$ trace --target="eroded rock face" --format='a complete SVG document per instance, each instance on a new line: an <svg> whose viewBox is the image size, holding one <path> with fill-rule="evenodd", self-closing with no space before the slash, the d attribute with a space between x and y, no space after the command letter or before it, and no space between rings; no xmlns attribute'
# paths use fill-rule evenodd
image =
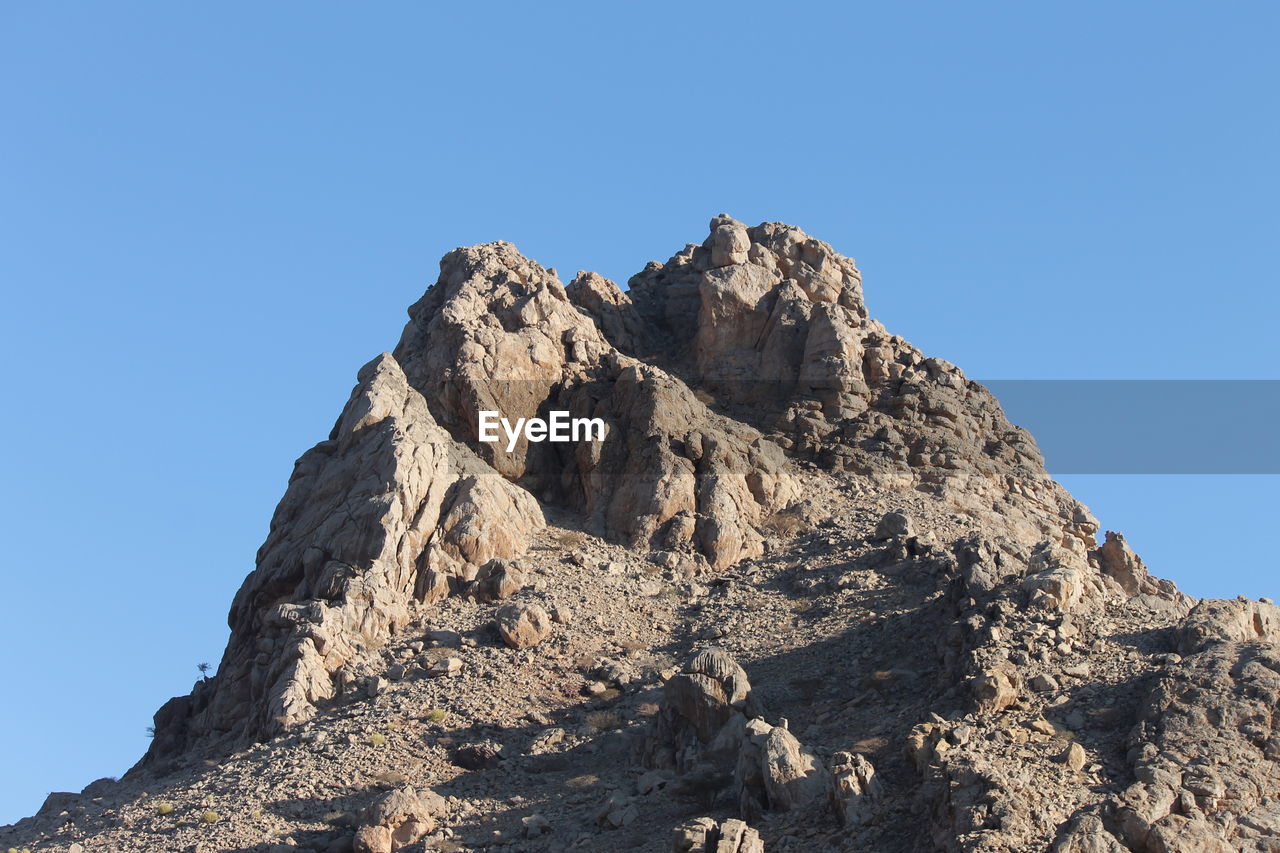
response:
<svg viewBox="0 0 1280 853"><path fill-rule="evenodd" d="M766 804L769 809L785 811L807 807L812 804L824 802L830 794L832 781L829 773L812 753L805 749L798 739L782 726L773 726L759 746Z"/></svg>
<svg viewBox="0 0 1280 853"><path fill-rule="evenodd" d="M1117 799L1119 834L1131 849L1151 853L1212 853L1242 850L1271 850L1280 834L1280 733L1274 724L1274 711L1280 701L1280 653L1274 644L1226 641L1215 643L1177 665L1150 693L1132 738L1131 754L1137 781Z"/></svg>
<svg viewBox="0 0 1280 853"><path fill-rule="evenodd" d="M1091 814L1082 816L1071 824L1062 837L1053 847L1053 853L1125 853L1126 848L1107 830L1101 818L1096 815Z"/></svg>
<svg viewBox="0 0 1280 853"><path fill-rule="evenodd" d="M842 752L833 756L831 769L833 780L833 804L837 816L845 827L855 828L870 822L874 819L878 802L882 798L883 791L880 781L876 778L875 769L869 760L858 754Z"/></svg>
<svg viewBox="0 0 1280 853"><path fill-rule="evenodd" d="M608 341L620 350L627 353L633 353L640 344L644 333L643 324L636 312L630 296L622 291L615 283L595 273L583 271L565 288L570 300L575 306L589 315Z"/></svg>
<svg viewBox="0 0 1280 853"><path fill-rule="evenodd" d="M743 819L754 820L766 811L793 811L836 804L832 774L785 726L768 723L754 698L745 672L724 650L714 648L697 652L664 686L664 700L644 748L645 761L650 767L673 768L682 773L714 777L718 771L732 770L732 789ZM848 805L852 813L860 813L863 804L856 804L846 795L836 807ZM842 793L853 793L847 778Z"/></svg>
<svg viewBox="0 0 1280 853"><path fill-rule="evenodd" d="M411 387L395 359L384 353L361 370L356 388L330 436L298 460L287 491L275 513L268 538L258 552L258 567L244 582L233 603L229 619L232 635L215 680L203 683L192 696L174 700L159 712L151 755L180 751L191 737L213 733L254 738L268 736L312 716L316 704L331 698L341 689L334 673L361 653L378 647L408 621L416 606L446 595L451 581L469 581L480 566L492 559L518 557L544 521L536 499L501 477L437 425L421 395Z"/></svg>
<svg viewBox="0 0 1280 853"><path fill-rule="evenodd" d="M1257 641L1268 643L1280 643L1280 609L1273 604L1240 598L1232 600L1206 599L1197 604L1188 614L1178 628L1179 651L1183 654L1193 654L1215 644Z"/></svg>
<svg viewBox="0 0 1280 853"><path fill-rule="evenodd" d="M619 351L604 335L609 330L623 345L640 332L628 298L602 277L580 273L569 292L551 273L519 254L511 244L495 243L454 251L441 262L441 279L413 308L396 354L414 386L427 397L438 420L503 475L545 499L581 510L602 534L638 544L694 547L717 569L762 553L756 525L797 496L781 450L748 426L713 413L682 380ZM607 440L573 445L531 444L522 436L510 451L505 444L478 441L479 412L496 411L511 420L544 416L550 410L569 411L573 417L602 418L607 425Z"/></svg>
<svg viewBox="0 0 1280 853"><path fill-rule="evenodd" d="M794 226L770 222L749 228L723 214L711 221L711 235L700 245L691 244L664 264L653 262L631 279L629 296L644 329L625 338L632 351L681 375L792 453L887 482L911 482L952 499L962 510L997 514L1005 528L1028 543L1075 538L1091 547L1097 521L1043 472L1043 461L1029 434L1009 423L992 395L950 363L925 356L867 316L856 264Z"/></svg>
<svg viewBox="0 0 1280 853"><path fill-rule="evenodd" d="M695 765L707 748L726 727L734 732L726 736L728 753L736 753L742 727L748 717L754 717L757 710L751 700L751 685L744 670L723 649L709 648L694 654L680 671L667 680L663 690L664 701L647 748L646 762L653 767L673 767L683 770Z"/></svg>

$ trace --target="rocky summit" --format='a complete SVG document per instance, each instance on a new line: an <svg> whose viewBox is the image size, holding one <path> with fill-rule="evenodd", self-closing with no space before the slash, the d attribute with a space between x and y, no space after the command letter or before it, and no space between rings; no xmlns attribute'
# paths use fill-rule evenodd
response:
<svg viewBox="0 0 1280 853"><path fill-rule="evenodd" d="M1156 853L1280 851L1280 611L1266 600L1194 600L1151 574L1135 552L1049 477L1031 435L1007 421L995 397L951 364L925 355L869 317L856 264L793 226L717 217L706 239L638 272L625 290L598 274L580 271L568 284L506 242L459 248L442 259L439 279L412 308L399 343L364 366L331 434L299 458L255 564L230 606L231 637L216 672L158 710L152 747L125 776L50 795L38 814L0 830L0 850L374 853L484 850L745 853L793 851ZM601 425L568 441L546 434L555 416ZM482 416L527 425L500 441L481 440Z"/></svg>

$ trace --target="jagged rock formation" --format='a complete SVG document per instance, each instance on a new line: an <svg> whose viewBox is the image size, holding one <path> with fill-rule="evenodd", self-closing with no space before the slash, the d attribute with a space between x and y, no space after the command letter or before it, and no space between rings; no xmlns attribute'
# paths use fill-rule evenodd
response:
<svg viewBox="0 0 1280 853"><path fill-rule="evenodd" d="M454 251L442 261L441 279L410 311L410 321L395 352L412 384L427 398L439 421L498 471L548 501L582 511L595 531L635 544L662 543L670 548L695 547L717 568L761 553L755 525L796 496L781 450L749 427L714 414L679 379L616 350L590 316L575 308L566 289L551 273L520 255L511 244L496 243ZM549 443L533 445L522 436L511 451L499 444L478 442L477 428L480 411L500 411L510 419L543 416L550 409L569 411L575 417L601 417L607 423L610 440L567 448ZM583 275L575 283L574 296L602 313L604 327L625 330L630 316L603 310L625 305L625 298L605 279Z"/></svg>
<svg viewBox="0 0 1280 853"><path fill-rule="evenodd" d="M245 581L233 603L229 620L233 633L215 680L198 684L192 695L172 700L156 716L156 736L148 756L163 756L182 751L193 736L227 732L236 738L269 736L312 716L316 704L354 687L354 677L342 668L367 649L378 647L408 622L415 602L430 602L444 594L449 578L469 578L490 559L519 556L544 519L535 499L503 479L436 424L422 396L409 385L397 361L384 353L360 371L358 384L329 438L300 458L273 520L269 537L259 551L257 568Z"/></svg>
<svg viewBox="0 0 1280 853"><path fill-rule="evenodd" d="M923 355L868 316L855 263L790 225L747 226L721 215L705 240L633 276L628 292L595 273L580 272L569 285L504 242L459 249L443 258L439 279L414 306L398 345L366 365L329 438L302 456L230 615L231 638L216 674L158 711L153 747L125 778L51 796L37 816L0 831L0 848L255 851L529 850L854 851L1153 853L1275 849L1280 832L1280 740L1272 720L1280 692L1280 611L1268 601L1194 601L1151 573L1118 532L1097 543L1098 523L1046 474L1032 438L1006 420L993 396L950 364ZM478 433L479 412L542 418L554 409L607 424L603 441L486 443Z"/></svg>
<svg viewBox="0 0 1280 853"><path fill-rule="evenodd" d="M1027 539L1075 536L1091 544L1097 525L1090 515L1044 474L1043 461L1029 435L1007 422L993 396L944 360L928 358L866 315L859 272L853 262L795 227L769 222L750 229L723 215L712 221L712 235L701 245L691 245L664 264L652 263L629 283L635 312L644 320L644 333L615 341L622 349L631 340L632 351L690 377L737 416L756 423L789 452L891 483L902 479L937 492L965 510L995 504L1006 525L1018 525Z"/></svg>

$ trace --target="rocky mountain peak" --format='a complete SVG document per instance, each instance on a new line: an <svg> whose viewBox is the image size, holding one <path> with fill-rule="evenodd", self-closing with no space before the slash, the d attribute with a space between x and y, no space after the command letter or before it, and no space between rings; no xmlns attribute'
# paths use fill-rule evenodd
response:
<svg viewBox="0 0 1280 853"><path fill-rule="evenodd" d="M330 437L300 459L257 562L232 606L232 637L217 678L167 706L159 716L153 755L172 754L200 736L259 739L286 730L353 685L349 664L388 641L422 607L469 588L489 561L518 559L543 523L543 505L570 511L591 534L644 549L687 554L708 572L763 555L763 528L776 514L805 512L794 458L860 474L870 481L933 490L969 512L994 504L1006 530L1026 547L1045 541L1058 550L1043 563L1065 573L1085 571L1083 553L1097 525L1044 472L1032 441L1005 420L994 398L950 365L922 355L867 317L855 263L795 227L769 222L750 228L723 214L712 220L708 238L632 278L628 293L597 274L581 272L569 286L505 241L455 249L441 260L439 279L412 308L398 346L368 364ZM485 411L513 421L545 418L552 409L604 422L604 442L538 443L521 433L509 442L480 440L479 425Z"/></svg>
<svg viewBox="0 0 1280 853"><path fill-rule="evenodd" d="M455 249L442 259L438 279L413 306L398 345L366 364L330 435L299 458L256 561L230 607L231 637L216 674L159 709L152 748L125 779L51 797L39 816L0 833L0 843L41 834L47 849L69 850L87 838L116 850L189 849L190 823L170 825L153 792L199 807L225 849L375 853L436 849L769 851L1175 851L1270 850L1280 829L1280 751L1271 712L1280 693L1280 611L1267 601L1194 601L1152 574L1120 533L1107 531L1047 474L1031 436L1008 421L994 397L948 362L926 356L867 316L858 267L826 244L780 222L749 227L721 214L705 239L631 277L627 291L597 273L579 272L568 285L505 241ZM248 797L266 804L221 825L209 802L236 809Z"/></svg>

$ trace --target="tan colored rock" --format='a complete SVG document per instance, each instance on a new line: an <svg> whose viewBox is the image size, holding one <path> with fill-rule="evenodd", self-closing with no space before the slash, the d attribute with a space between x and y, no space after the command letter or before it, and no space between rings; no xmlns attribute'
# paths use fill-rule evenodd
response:
<svg viewBox="0 0 1280 853"><path fill-rule="evenodd" d="M631 294L595 274L581 273L568 288L506 243L461 249L444 259L440 279L415 307L399 347L369 369L331 438L301 460L255 572L233 611L233 642L220 674L161 713L156 752L202 757L293 725L319 707L377 699L379 713L423 698L461 719L484 684L482 662L427 654L420 637L427 625L471 631L475 602L426 611L450 593L503 602L530 584L543 602L573 601L576 622L554 654L510 656L514 686L566 675L567 661L602 650L568 647L619 613L636 675L615 679L581 665L600 701L648 680L675 619L706 617L694 636L733 636L764 672L784 672L778 700L813 729L804 744L760 713L743 669L722 653L700 653L667 682L661 705L636 703L656 720L645 763L672 768L670 795L709 798L718 810L731 784L742 816L833 803L854 844L990 853L1061 848L1112 852L1119 832L1130 850L1174 849L1180 843L1260 848L1276 831L1272 661L1239 652L1241 640L1270 641L1274 627L1265 606L1207 604L1177 630L1188 658L1166 655L1169 629L1187 606L1114 535L1097 549L1093 517L1048 478L1033 440L1008 422L995 399L951 364L922 354L866 317L856 266L795 228L769 223L752 228L718 216L706 241L635 277ZM606 420L608 438L571 447L521 441L511 450L476 441L473 414L483 407L517 418L556 409ZM844 723L875 750L904 746L922 776L878 808L874 768L859 755L838 755L828 771L816 762ZM812 601L814 616L849 607L849 630L820 649L796 648L828 623L772 605L778 577ZM610 798L599 825L639 837L654 827L640 796ZM622 738L599 732L594 772L574 780L616 791ZM563 565L541 528L541 501L585 537ZM726 821L679 837L709 850L745 848L750 828ZM500 616L518 648L538 642L551 622L509 605ZM480 775L501 767L499 743L453 749L455 763ZM786 507L802 507L804 536L763 539L756 528ZM553 769L585 761L573 734L566 745L527 750ZM709 589L695 573L769 555ZM1060 751L1057 731L1039 712L1079 733L1091 752ZM434 824L416 817L386 825L393 846ZM325 713L297 741L324 755ZM877 821L877 816L919 811L919 828ZM525 711L501 691L492 695L508 720ZM591 538L598 533L639 553L623 558ZM619 593L635 599L616 613L598 600ZM1040 677L1024 698L1016 667ZM421 680L412 661L455 682ZM1096 755L1098 784L1077 772ZM665 594L662 590L689 596L682 615ZM529 716L545 727L553 709L539 706ZM806 819L796 816L770 824L786 832ZM1107 784L1139 780L1119 797ZM965 714L966 685L981 713ZM429 645L464 646L454 633ZM400 757L399 735L380 754ZM1140 716L1132 744L1117 742Z"/></svg>
<svg viewBox="0 0 1280 853"><path fill-rule="evenodd" d="M681 380L623 354L610 341L608 333L624 344L636 325L623 295L601 278L583 274L576 279L573 298L554 276L504 242L456 250L442 261L440 279L413 308L396 354L412 383L430 401L437 420L502 474L541 495L576 508L609 536L642 546L658 541L670 544L676 519L685 513L696 518L695 528L685 533L716 569L762 553L762 540L754 527L796 495L782 452L751 428L713 414ZM596 417L607 423L604 442L582 442L572 448L550 443L529 443L522 435L514 447L477 440L479 411L496 411L510 420L538 416L547 409L567 410L574 417Z"/></svg>
<svg viewBox="0 0 1280 853"><path fill-rule="evenodd" d="M431 663L426 669L426 674L430 677L443 677L454 676L460 674L464 667L464 660L455 656L449 656L437 660Z"/></svg>
<svg viewBox="0 0 1280 853"><path fill-rule="evenodd" d="M1177 627L1179 653L1186 655L1193 654L1213 644L1256 641L1280 644L1280 609L1272 604L1242 598L1231 600L1205 599L1195 606Z"/></svg>
<svg viewBox="0 0 1280 853"><path fill-rule="evenodd" d="M603 335L617 349L628 354L633 354L642 346L643 326L628 295L613 282L594 272L580 272L566 288L566 293L573 304L592 318Z"/></svg>
<svg viewBox="0 0 1280 853"><path fill-rule="evenodd" d="M711 648L695 653L678 673L668 679L664 687L664 706L673 715L672 728L691 726L700 742L708 743L733 715L743 713L752 689L744 670L722 649Z"/></svg>
<svg viewBox="0 0 1280 853"><path fill-rule="evenodd" d="M1066 830L1063 836L1052 848L1052 853L1126 853L1126 848L1108 831L1100 818L1096 815L1088 814L1080 817Z"/></svg>
<svg viewBox="0 0 1280 853"><path fill-rule="evenodd" d="M676 853L764 853L763 843L757 831L741 820L729 818L719 824L711 817L700 817L676 827L673 835L672 850Z"/></svg>
<svg viewBox="0 0 1280 853"><path fill-rule="evenodd" d="M379 796L365 810L364 818L367 823L385 825L394 827L409 820L428 821L443 816L447 808L447 804L443 797L429 789L419 789L409 786L401 786Z"/></svg>
<svg viewBox="0 0 1280 853"><path fill-rule="evenodd" d="M414 610L467 587L489 560L519 557L543 522L534 495L581 513L586 527L635 546L700 551L714 570L765 553L759 525L800 496L784 450L882 482L908 482L976 516L996 519L1014 540L1068 543L1089 540L1097 524L1047 477L1031 438L1009 425L992 397L945 361L927 358L867 318L856 265L798 229L772 222L751 228L722 215L713 220L708 240L634 277L628 295L601 277L584 272L567 289L548 271L503 242L460 249L443 258L439 281L414 305L394 357L384 355L368 366L332 436L301 459L258 562L232 608L232 638L217 678L167 706L158 716L152 755L176 754L191 740L218 731L265 737L308 718L316 704L336 698L335 674L405 624ZM476 439L478 411L495 410L509 418L532 417L553 408L606 421L608 437L572 447L519 440L512 449ZM1027 582L1037 604L1065 609L1089 594L1089 580L1068 567L1048 565ZM501 598L514 590L510 579L497 579L479 594ZM731 418L712 410L740 403Z"/></svg>
<svg viewBox="0 0 1280 853"><path fill-rule="evenodd" d="M1131 756L1137 781L1117 798L1114 806L1121 832L1130 849L1166 852L1264 850L1280 833L1280 732L1273 710L1280 699L1280 652L1269 642L1234 642L1220 637L1205 644L1199 651L1167 668L1144 701L1139 722L1131 734ZM1238 606L1226 608L1229 625L1254 602L1211 602ZM1210 606L1198 614L1200 626L1222 612Z"/></svg>
<svg viewBox="0 0 1280 853"><path fill-rule="evenodd" d="M435 830L438 824L437 818L445 813L446 804L443 798L429 790L418 790L406 785L381 794L364 812L363 818L365 826L361 829L368 845L387 843L386 849L394 851L413 844Z"/></svg>
<svg viewBox="0 0 1280 853"><path fill-rule="evenodd" d="M919 773L924 773L939 755L938 747L943 741L944 729L941 725L931 722L925 722L914 726L909 733L906 741L905 753Z"/></svg>
<svg viewBox="0 0 1280 853"><path fill-rule="evenodd" d="M179 751L191 739L210 732L236 732L249 739L268 735L310 718L316 703L335 696L334 672L359 654L377 648L409 620L415 607L447 594L453 579L468 580L487 560L518 557L544 523L538 503L526 492L502 479L436 424L422 396L410 386L396 359L385 353L361 369L358 384L329 438L299 459L288 489L274 515L270 534L258 554L258 566L238 591L229 618L233 632L215 679L199 686L197 695L176 699L158 713L151 757ZM501 517L503 524L483 523Z"/></svg>
<svg viewBox="0 0 1280 853"><path fill-rule="evenodd" d="M495 620L496 626L504 642L513 649L520 650L530 648L537 645L550 636L553 628L551 618L539 604L508 604L498 610Z"/></svg>
<svg viewBox="0 0 1280 853"><path fill-rule="evenodd" d="M1060 757L1061 762L1066 766L1068 770L1077 772L1083 769L1087 758L1084 748L1077 742L1071 742L1063 752Z"/></svg>
<svg viewBox="0 0 1280 853"><path fill-rule="evenodd" d="M738 819L730 818L722 822L719 827L719 836L716 842L715 853L763 853L764 848L758 832L743 821Z"/></svg>
<svg viewBox="0 0 1280 853"><path fill-rule="evenodd" d="M378 825L374 826L366 825L360 827L356 832L353 844L355 853L393 853L392 833L388 827Z"/></svg>
<svg viewBox="0 0 1280 853"><path fill-rule="evenodd" d="M471 588L476 600L489 602L504 600L512 597L523 588L527 581L525 574L515 565L508 561L495 559L486 564L479 572Z"/></svg>
<svg viewBox="0 0 1280 853"><path fill-rule="evenodd" d="M783 811L804 808L814 803L826 801L830 795L832 783L830 775L813 754L806 750L788 730L780 726L773 726L765 737L761 749L761 772L768 809Z"/></svg>
<svg viewBox="0 0 1280 853"><path fill-rule="evenodd" d="M1017 703L1020 695L1021 680L1015 667L1002 663L974 677L971 684L972 694L979 711L983 713L993 713L1002 711Z"/></svg>
<svg viewBox="0 0 1280 853"><path fill-rule="evenodd" d="M876 806L883 793L881 784L876 777L873 765L863 756L855 753L841 752L832 756L833 804L837 816L845 827L850 828L867 824L874 818Z"/></svg>
<svg viewBox="0 0 1280 853"><path fill-rule="evenodd" d="M897 537L908 537L914 535L911 519L905 514L899 511L894 511L885 514L879 521L873 534L873 539L881 540Z"/></svg>
<svg viewBox="0 0 1280 853"><path fill-rule="evenodd" d="M674 829L672 847L673 853L714 853L716 840L718 833L718 823L710 817L699 817L680 825Z"/></svg>
<svg viewBox="0 0 1280 853"><path fill-rule="evenodd" d="M1158 591L1141 559L1130 547L1122 534L1112 531L1106 531L1104 544L1095 552L1103 573L1115 580L1129 596L1144 593L1154 593Z"/></svg>
<svg viewBox="0 0 1280 853"><path fill-rule="evenodd" d="M644 327L640 356L675 364L718 401L746 406L751 422L791 452L879 479L906 479L971 511L988 514L1025 543L1068 537L1091 545L1098 524L1044 472L1042 458L1028 434L1008 423L993 396L946 362L926 357L867 317L855 263L791 226L771 222L748 228L724 215L712 219L710 235L702 245L691 245L664 264L652 263L630 281L629 297Z"/></svg>

